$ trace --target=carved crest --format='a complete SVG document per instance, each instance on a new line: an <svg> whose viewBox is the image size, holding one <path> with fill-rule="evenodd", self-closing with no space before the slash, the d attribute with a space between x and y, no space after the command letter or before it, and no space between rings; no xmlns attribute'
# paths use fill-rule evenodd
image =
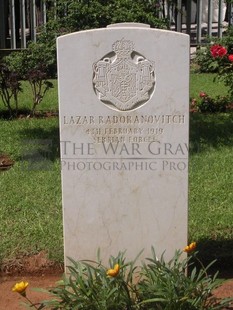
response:
<svg viewBox="0 0 233 310"><path fill-rule="evenodd" d="M154 62L146 59L145 57L135 51L134 50L134 45L132 41L122 39L115 42L112 47L113 52L111 52L95 63L93 65L93 69L94 73L93 78L93 87L99 99L104 103L120 111L127 111L132 110L146 103L150 98L153 92L155 85L155 73Z"/></svg>

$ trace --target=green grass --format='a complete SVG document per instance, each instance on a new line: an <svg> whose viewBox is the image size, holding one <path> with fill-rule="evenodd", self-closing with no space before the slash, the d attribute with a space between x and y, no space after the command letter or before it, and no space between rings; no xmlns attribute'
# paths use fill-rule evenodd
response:
<svg viewBox="0 0 233 310"><path fill-rule="evenodd" d="M217 80L213 82L216 75L214 74L200 73L202 74L195 73L191 73L190 80L190 98L199 98L200 92L205 92L212 97L223 96L227 95L227 89L223 83ZM52 80L54 87L47 92L42 102L38 105L37 110L53 111L58 109L58 88L56 80ZM30 109L32 105L32 96L29 82L22 81L23 92L19 93L19 105L20 109ZM3 109L3 105L0 97L0 113Z"/></svg>
<svg viewBox="0 0 233 310"><path fill-rule="evenodd" d="M3 120L0 121L1 130L0 143L0 151L6 153L15 161L14 167L5 172L0 172L1 201L0 206L0 259L10 259L22 254L35 253L43 249L47 250L51 258L60 261L63 259L62 236L62 213L61 200L60 177L59 152L58 148L59 144L58 118L52 118L48 119L25 119L9 121ZM53 145L48 147L48 161L42 163L41 167L26 165L22 165L21 156L25 154L25 149L30 141L34 139L51 139ZM48 162L49 166L45 166Z"/></svg>
<svg viewBox="0 0 233 310"><path fill-rule="evenodd" d="M8 153L15 162L14 167L5 172L0 172L1 201L0 206L0 260L8 260L21 255L36 253L42 250L47 250L51 258L57 261L63 261L62 221L61 188L59 157L59 143L58 118L38 119L30 119L25 119L12 120L0 119L1 134L0 139L0 152ZM233 214L232 210L233 200L232 188L233 162L232 155L233 135L233 114L218 114L214 115L202 114L191 114L190 133L189 197L189 241L196 240L199 244L200 254L206 258L220 257L233 260ZM49 139L53 142L49 149L49 169L42 169L34 170L29 167L25 168L22 164L21 157L28 141L33 139ZM191 97L198 97L200 91L204 91L212 96L219 95L227 91L221 83L213 84L213 75L199 74L191 74ZM55 88L49 91L38 108L44 110L57 110L57 82L54 81ZM30 94L27 83L23 83L25 92L20 99L23 103L23 108L28 108L30 104Z"/></svg>
<svg viewBox="0 0 233 310"><path fill-rule="evenodd" d="M37 110L48 111L53 111L58 109L58 93L57 80L50 80L53 84L53 88L51 88L46 92L44 97L40 104L37 106ZM22 110L30 110L32 107L32 101L33 99L30 84L26 81L21 81L21 86L23 90L23 92L19 92L18 99L19 105L19 109ZM6 110L3 105L1 97L0 98L0 113ZM14 103L12 103L12 107L14 108Z"/></svg>
<svg viewBox="0 0 233 310"><path fill-rule="evenodd" d="M227 89L223 82L216 79L214 83L214 79L216 76L215 74L203 73L191 73L190 82L190 97L193 98L199 98L199 96L200 92L204 92L206 93L213 98L214 98L218 96L226 96L227 94Z"/></svg>
<svg viewBox="0 0 233 310"><path fill-rule="evenodd" d="M233 214L232 210L233 202L233 158L232 154L233 138L233 113L229 114L218 114L214 115L198 114L191 115L190 130L190 154L189 177L189 240L198 240L200 253L202 260L213 259L217 258L222 263L226 265L233 259Z"/></svg>

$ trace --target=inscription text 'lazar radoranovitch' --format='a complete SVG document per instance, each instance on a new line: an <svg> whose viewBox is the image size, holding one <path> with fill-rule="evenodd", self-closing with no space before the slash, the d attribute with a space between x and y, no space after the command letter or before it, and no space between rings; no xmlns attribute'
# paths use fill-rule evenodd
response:
<svg viewBox="0 0 233 310"><path fill-rule="evenodd" d="M95 116L91 115L87 116L83 115L82 116L78 115L63 115L63 124L66 125L136 125L159 124L185 124L185 114L160 114L158 115L138 115L134 116L130 115L125 115L117 116L119 115L105 116Z"/></svg>
<svg viewBox="0 0 233 310"><path fill-rule="evenodd" d="M155 86L155 71L154 62L145 58L145 57L134 50L134 43L129 40L122 39L113 43L112 47L112 51L93 64L93 86L97 96L105 105L119 111L129 111L141 106L149 100L153 93Z"/></svg>

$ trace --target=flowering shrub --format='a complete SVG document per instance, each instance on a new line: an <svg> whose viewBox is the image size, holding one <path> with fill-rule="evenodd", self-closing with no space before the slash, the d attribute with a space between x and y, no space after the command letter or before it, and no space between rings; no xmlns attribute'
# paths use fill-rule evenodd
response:
<svg viewBox="0 0 233 310"><path fill-rule="evenodd" d="M48 90L53 87L53 84L48 80L51 76L53 69L54 64L53 63L54 59L52 54L47 46L43 44L39 43L31 42L27 48L20 51L14 52L4 58L3 62L8 68L9 72L17 74L18 79L24 80L28 80L31 88L32 96L32 102L31 115L34 115L35 110L38 105L43 99Z"/></svg>
<svg viewBox="0 0 233 310"><path fill-rule="evenodd" d="M233 110L233 100L232 98L232 102L229 97L225 96L218 96L215 98L210 97L209 95L204 92L200 92L199 96L199 100L195 99L192 99L190 106L190 112L192 113L197 112L208 113L225 112L229 112Z"/></svg>
<svg viewBox="0 0 233 310"><path fill-rule="evenodd" d="M63 277L56 287L48 290L52 295L52 299L40 303L34 304L27 298L26 291L28 284L27 282L22 282L15 285L13 291L20 293L27 301L26 305L33 309L66 309L72 310L76 309L89 310L157 310L213 310L222 309L228 306L233 299L216 299L211 292L223 282L217 279L217 273L212 277L208 276L207 272L212 263L205 268L196 256L196 243L193 242L182 250L176 251L174 256L170 261L166 262L163 254L159 260L153 248L152 249L152 257L147 259L140 267L135 266L136 259L132 262L125 262L124 253L119 253L117 257L110 257L109 263L109 267L103 266L99 257L97 262L89 261L75 261L70 259L72 265L68 267L68 275ZM200 263L200 268L196 268L193 263L195 260ZM184 252L188 253L187 258Z"/></svg>
<svg viewBox="0 0 233 310"><path fill-rule="evenodd" d="M233 62L233 54L231 54L228 56L228 60L231 62Z"/></svg>
<svg viewBox="0 0 233 310"><path fill-rule="evenodd" d="M211 54L214 58L218 57L222 57L226 55L227 53L227 49L224 47L220 45L216 44L217 45L213 45L210 49Z"/></svg>
<svg viewBox="0 0 233 310"><path fill-rule="evenodd" d="M194 61L196 64L199 72L208 72L217 73L217 78L223 81L228 88L229 95L231 100L233 100L233 26L230 26L224 34L224 37L220 39L216 39L212 38L211 39L210 45L197 49L197 53L196 57Z"/></svg>
<svg viewBox="0 0 233 310"><path fill-rule="evenodd" d="M15 106L15 112L17 115L18 109L18 93L22 91L19 74L17 74L17 72L10 70L8 66L4 63L0 63L0 95L2 99L3 103L8 110L11 117L13 113L12 100L13 99Z"/></svg>
<svg viewBox="0 0 233 310"><path fill-rule="evenodd" d="M233 46L227 48L221 45L217 44L214 45L210 47L210 52L213 58L217 60L219 66L218 69L218 78L222 80L227 87L229 87L229 93L231 98L233 99Z"/></svg>

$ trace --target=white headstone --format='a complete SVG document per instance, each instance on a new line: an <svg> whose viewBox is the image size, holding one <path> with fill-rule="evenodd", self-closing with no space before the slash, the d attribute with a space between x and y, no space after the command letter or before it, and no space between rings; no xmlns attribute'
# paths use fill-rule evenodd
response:
<svg viewBox="0 0 233 310"><path fill-rule="evenodd" d="M149 28L147 25L130 23L111 26L105 29L89 30L58 37L59 96L60 108L60 126L63 204L65 257L76 259L95 259L99 248L102 260L107 261L110 255L117 255L119 251L126 251L127 259L132 260L144 248L141 258L150 256L152 245L159 257L165 250L165 257L170 258L176 249L186 247L187 237L188 162L189 94L189 35Z"/></svg>

